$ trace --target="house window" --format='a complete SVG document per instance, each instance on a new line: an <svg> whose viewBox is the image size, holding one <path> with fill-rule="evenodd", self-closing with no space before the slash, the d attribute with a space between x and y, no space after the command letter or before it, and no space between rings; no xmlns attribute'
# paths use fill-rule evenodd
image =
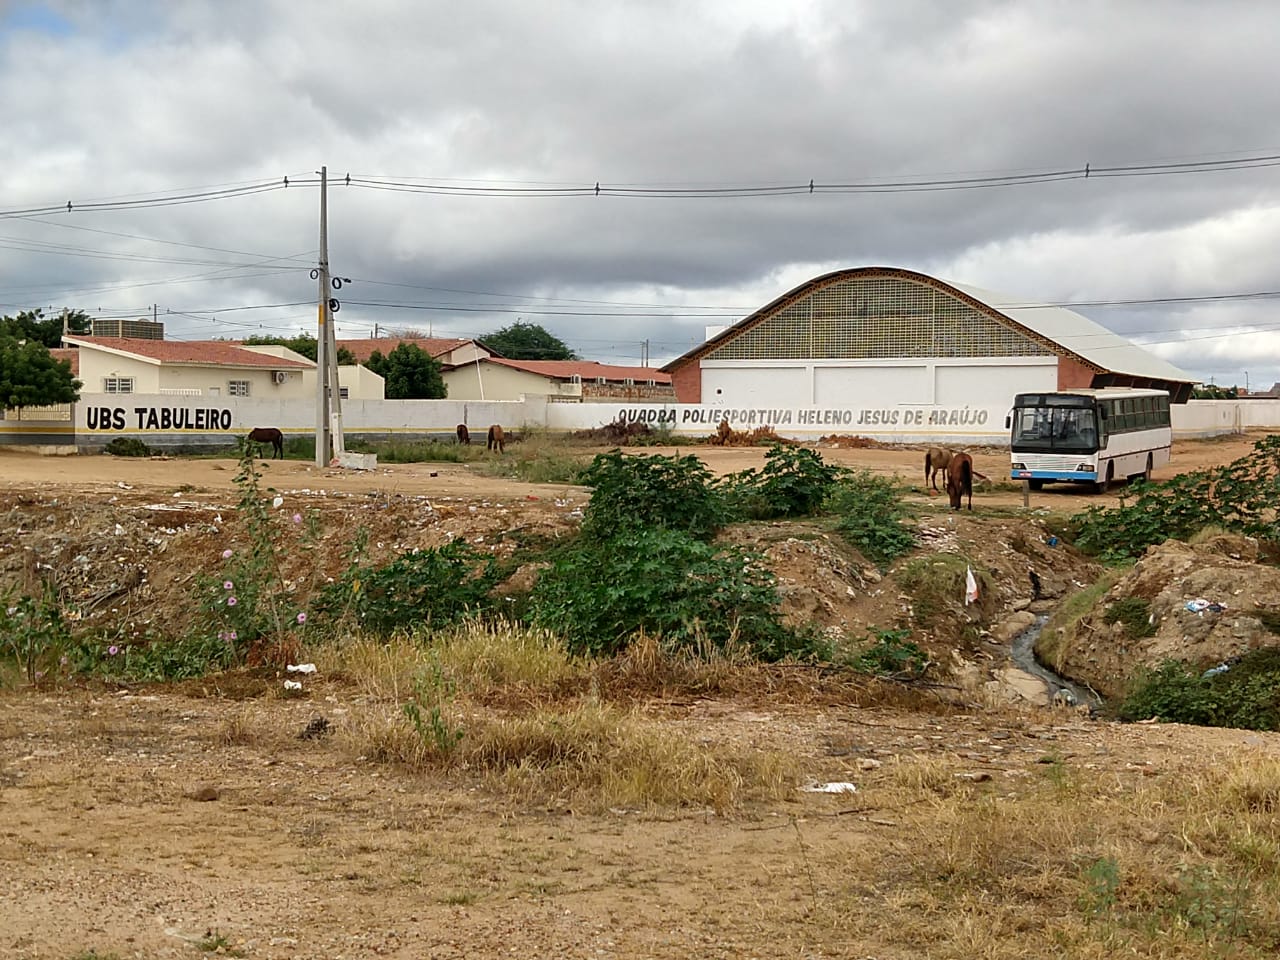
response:
<svg viewBox="0 0 1280 960"><path fill-rule="evenodd" d="M339 393L340 399L344 400L349 399L349 387L341 386L339 389Z"/></svg>
<svg viewBox="0 0 1280 960"><path fill-rule="evenodd" d="M134 378L128 377L108 377L104 379L104 393L111 394L130 394L134 392Z"/></svg>
<svg viewBox="0 0 1280 960"><path fill-rule="evenodd" d="M583 381L580 374L572 374L570 377L570 383L579 384Z"/></svg>
<svg viewBox="0 0 1280 960"><path fill-rule="evenodd" d="M232 380L228 382L228 396L237 397L248 397L250 394L250 382L246 380Z"/></svg>
<svg viewBox="0 0 1280 960"><path fill-rule="evenodd" d="M624 386L634 386L636 381L632 378L625 378L623 381Z"/></svg>

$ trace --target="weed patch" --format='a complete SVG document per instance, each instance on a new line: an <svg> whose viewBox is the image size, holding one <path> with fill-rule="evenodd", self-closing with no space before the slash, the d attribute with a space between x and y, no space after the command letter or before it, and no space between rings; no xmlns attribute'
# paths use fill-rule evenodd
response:
<svg viewBox="0 0 1280 960"><path fill-rule="evenodd" d="M843 479L830 493L827 509L837 516L837 531L868 559L883 569L916 546L915 534L904 525L906 511L902 500L903 488L897 479L877 476L865 471Z"/></svg>
<svg viewBox="0 0 1280 960"><path fill-rule="evenodd" d="M1280 730L1280 649L1264 648L1248 653L1226 669L1201 672L1179 661L1168 660L1141 675L1118 708L1119 718L1126 720L1139 720L1155 717L1172 722L1262 730Z"/></svg>

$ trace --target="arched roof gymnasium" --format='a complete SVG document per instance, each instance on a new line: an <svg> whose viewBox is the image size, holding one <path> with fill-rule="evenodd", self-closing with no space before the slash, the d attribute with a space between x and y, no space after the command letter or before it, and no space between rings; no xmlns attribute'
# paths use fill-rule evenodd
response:
<svg viewBox="0 0 1280 960"><path fill-rule="evenodd" d="M1190 375L1087 318L1066 308L1039 304L897 268L863 267L832 272L801 284L662 368L673 375L685 365L707 359L900 359L906 357L1006 357L1055 355L1076 365L1084 381L1075 386L1137 386L1169 390L1173 402L1186 402L1196 381Z"/></svg>

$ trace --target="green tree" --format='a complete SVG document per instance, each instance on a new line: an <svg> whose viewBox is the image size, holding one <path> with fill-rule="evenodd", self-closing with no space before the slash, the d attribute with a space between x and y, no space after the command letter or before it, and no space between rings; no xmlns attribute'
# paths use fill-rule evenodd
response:
<svg viewBox="0 0 1280 960"><path fill-rule="evenodd" d="M49 349L60 346L65 321L68 332L74 335L87 334L91 327L90 316L82 311L65 308L55 316L45 317L41 309L20 312L14 317L5 316L0 319L0 335L13 337L18 340L36 341Z"/></svg>
<svg viewBox="0 0 1280 960"><path fill-rule="evenodd" d="M283 346L314 362L317 357L317 338L309 334L304 333L288 338L280 336L257 336L246 338L243 342L246 346L261 345L276 345ZM357 361L352 353L346 347L338 347L337 352L338 365L355 365Z"/></svg>
<svg viewBox="0 0 1280 960"><path fill-rule="evenodd" d="M69 403L77 401L82 383L73 377L69 362L54 360L46 346L33 339L22 339L0 332L0 406L11 408Z"/></svg>
<svg viewBox="0 0 1280 960"><path fill-rule="evenodd" d="M517 322L481 338L482 343L501 357L516 360L575 360L579 358L564 342L539 325L526 322Z"/></svg>
<svg viewBox="0 0 1280 960"><path fill-rule="evenodd" d="M443 380L441 366L431 355L410 343L402 343L384 357L378 350L372 354L367 364L368 368L383 377L385 384L385 395L387 399L441 399L447 397L447 387Z"/></svg>

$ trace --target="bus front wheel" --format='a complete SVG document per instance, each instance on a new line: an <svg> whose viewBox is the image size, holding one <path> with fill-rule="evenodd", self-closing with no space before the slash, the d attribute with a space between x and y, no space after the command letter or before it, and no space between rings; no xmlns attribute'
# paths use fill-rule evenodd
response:
<svg viewBox="0 0 1280 960"><path fill-rule="evenodd" d="M1029 479L1028 484L1030 490L1035 491L1039 491L1043 489L1045 483L1045 479L1040 479L1032 478L1034 479Z"/></svg>
<svg viewBox="0 0 1280 960"><path fill-rule="evenodd" d="M1114 462L1108 462L1105 480L1096 483L1095 488L1097 493L1106 493L1114 480Z"/></svg>

